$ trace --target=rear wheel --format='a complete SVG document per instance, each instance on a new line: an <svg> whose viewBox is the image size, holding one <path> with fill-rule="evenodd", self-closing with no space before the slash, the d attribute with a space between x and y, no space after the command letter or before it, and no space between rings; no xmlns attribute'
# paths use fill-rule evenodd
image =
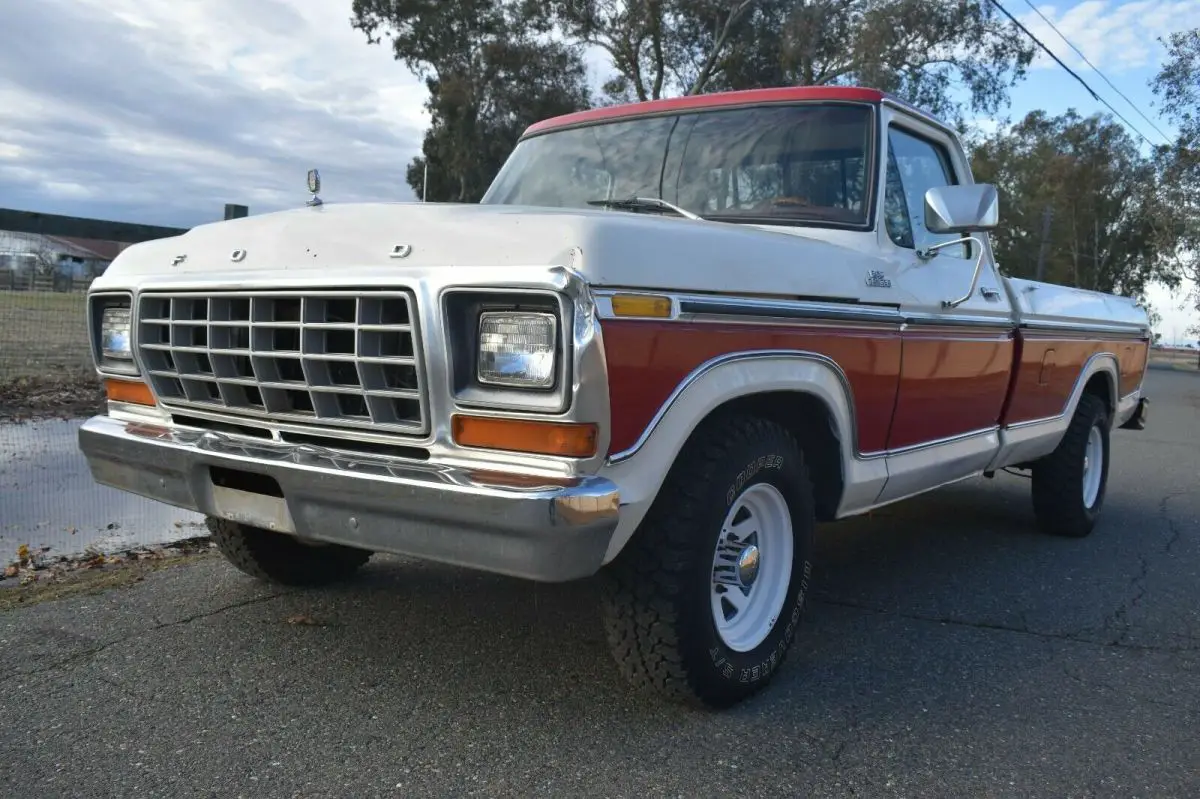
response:
<svg viewBox="0 0 1200 799"><path fill-rule="evenodd" d="M1110 419L1107 404L1094 394L1083 394L1065 435L1054 452L1032 464L1032 497L1038 525L1043 532L1066 537L1083 537L1091 532L1100 513L1106 493L1110 447Z"/></svg>
<svg viewBox="0 0 1200 799"><path fill-rule="evenodd" d="M755 693L773 678L792 644L805 598L810 572L815 521L812 489L802 451L785 428L756 417L737 417L706 423L682 451L640 529L605 572L604 617L610 647L624 675L635 684L646 686L669 698L697 701L716 707L729 706Z"/></svg>
<svg viewBox="0 0 1200 799"><path fill-rule="evenodd" d="M207 517L206 523L219 550L228 561L242 572L259 579L291 586L317 586L347 579L370 559L372 552L354 548L331 544L307 545L293 536L214 517Z"/></svg>

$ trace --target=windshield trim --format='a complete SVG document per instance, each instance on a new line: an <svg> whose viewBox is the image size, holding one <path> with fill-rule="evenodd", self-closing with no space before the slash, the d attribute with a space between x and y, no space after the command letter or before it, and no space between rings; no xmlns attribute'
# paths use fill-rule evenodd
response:
<svg viewBox="0 0 1200 799"><path fill-rule="evenodd" d="M866 109L868 134L865 145L866 213L863 222L844 222L815 218L806 219L724 214L697 214L703 219L722 223L797 228L812 228L866 232L872 232L876 228L879 183L880 107L877 102L843 99L820 99L749 100L745 102L683 109L666 109L645 113L609 118L590 119L524 134L517 140L517 145L534 138L579 129L666 117L675 119L669 138L674 136L680 120L705 114L720 113L753 108L786 106L801 107L824 106L852 106ZM492 189L490 185L479 203L500 205L504 203L488 203ZM668 151L664 156L664 170L670 156Z"/></svg>

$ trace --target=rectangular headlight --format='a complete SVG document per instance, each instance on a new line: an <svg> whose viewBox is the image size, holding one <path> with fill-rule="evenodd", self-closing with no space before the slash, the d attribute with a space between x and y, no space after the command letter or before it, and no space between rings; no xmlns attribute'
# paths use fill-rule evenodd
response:
<svg viewBox="0 0 1200 799"><path fill-rule="evenodd" d="M480 315L477 369L477 379L482 384L523 388L551 388L555 383L557 318L549 313L487 312Z"/></svg>
<svg viewBox="0 0 1200 799"><path fill-rule="evenodd" d="M100 333L100 348L102 360L114 360L127 363L132 363L131 334L131 309L127 307L106 307L103 312Z"/></svg>

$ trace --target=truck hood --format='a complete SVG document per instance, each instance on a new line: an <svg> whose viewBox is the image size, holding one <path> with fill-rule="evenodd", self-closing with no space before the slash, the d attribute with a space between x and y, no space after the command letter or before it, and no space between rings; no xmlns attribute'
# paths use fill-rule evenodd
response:
<svg viewBox="0 0 1200 799"><path fill-rule="evenodd" d="M876 260L862 252L788 231L667 216L600 210L530 208L517 206L402 203L327 204L196 226L181 236L142 243L124 250L101 279L104 286L133 285L165 279L259 280L276 271L280 280L330 274L353 281L355 272L377 277L381 271L416 276L431 269L484 267L516 270L568 266L583 274L592 285L710 291L837 297L861 297L865 270L878 267Z"/></svg>

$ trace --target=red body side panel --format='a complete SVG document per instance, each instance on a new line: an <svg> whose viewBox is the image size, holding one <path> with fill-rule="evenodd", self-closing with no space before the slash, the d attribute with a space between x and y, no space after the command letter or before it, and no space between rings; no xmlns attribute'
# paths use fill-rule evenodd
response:
<svg viewBox="0 0 1200 799"><path fill-rule="evenodd" d="M1053 417L1062 413L1084 365L1091 356L1100 352L1109 352L1117 356L1121 371L1119 395L1125 396L1136 388L1145 367L1148 350L1147 341L1100 340L1022 333L1021 356L1004 425Z"/></svg>
<svg viewBox="0 0 1200 799"><path fill-rule="evenodd" d="M994 332L973 335L967 332L905 332L899 395L887 448L894 449L925 443L998 425L1007 393L1014 356L1014 342L1011 336L1000 337Z"/></svg>
<svg viewBox="0 0 1200 799"><path fill-rule="evenodd" d="M698 324L633 320L603 320L602 326L609 372L612 425L611 452L619 452L632 446L673 391L689 373L713 357L732 352L772 349L804 350L825 355L839 364L851 384L857 417L859 446L862 452L880 451L886 446L889 425L895 403L900 365L901 340L898 332L841 330L819 327L736 324Z"/></svg>

